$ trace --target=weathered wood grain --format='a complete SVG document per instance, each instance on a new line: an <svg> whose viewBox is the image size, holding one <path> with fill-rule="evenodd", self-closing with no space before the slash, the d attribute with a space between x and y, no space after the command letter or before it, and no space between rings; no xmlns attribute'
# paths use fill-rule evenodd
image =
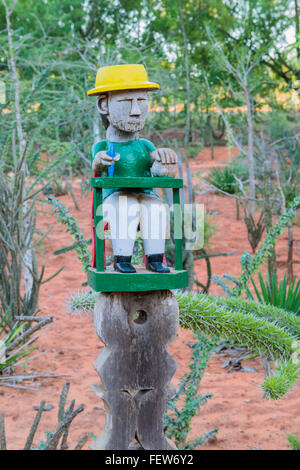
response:
<svg viewBox="0 0 300 470"><path fill-rule="evenodd" d="M105 344L104 348L94 364L102 382L100 386L94 386L93 390L104 401L106 409L106 425L103 434L94 441L93 449L112 450L127 450L135 437L145 450L163 450L174 447L165 437L163 430L163 416L166 405L173 392L169 387L170 381L177 368L175 361L167 351L168 345L175 339L179 326L177 301L170 291L103 293L99 294L97 300L94 312L94 321L96 333Z"/></svg>

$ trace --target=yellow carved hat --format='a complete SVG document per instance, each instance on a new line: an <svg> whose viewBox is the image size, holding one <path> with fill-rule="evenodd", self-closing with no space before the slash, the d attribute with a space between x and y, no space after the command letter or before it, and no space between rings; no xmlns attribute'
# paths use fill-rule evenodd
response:
<svg viewBox="0 0 300 470"><path fill-rule="evenodd" d="M98 69L96 78L95 87L87 92L88 96L97 95L110 91L137 89L144 89L150 91L152 91L160 88L159 84L151 82L148 79L147 73L144 66L139 64L125 64L123 65L118 65L102 67Z"/></svg>

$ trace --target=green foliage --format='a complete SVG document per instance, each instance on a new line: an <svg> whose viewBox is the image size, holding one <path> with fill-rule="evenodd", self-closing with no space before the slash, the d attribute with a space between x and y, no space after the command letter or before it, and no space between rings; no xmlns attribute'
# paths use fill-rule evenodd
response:
<svg viewBox="0 0 300 470"><path fill-rule="evenodd" d="M205 0L198 6L197 2L164 0L160 2L139 0L131 1L93 0L83 7L79 0L60 2L56 0L38 5L31 0L16 3L11 19L18 72L21 81L20 94L25 118L25 131L33 131L35 138L34 145L51 157L65 156L66 164L79 171L88 164L85 159L91 145L95 113L94 100L86 97L86 92L93 84L97 67L117 63L145 63L150 76L161 83L161 92L152 95L153 103L164 111L151 114L151 128L154 133L163 126L180 128L185 120L186 108L179 112L169 113L169 105L185 103L187 96L186 83L190 81L190 91L192 132L199 129L199 120L211 105L203 80L204 70L223 104L232 107L242 103L230 73L224 72L210 45L208 31L213 35L215 42L222 43L229 59L238 58L242 50L251 48L251 44L255 44L255 49L263 57L255 71L255 76L262 84L255 91L263 97L268 96L275 87L268 74L269 69L277 79L276 86L282 82L287 83L286 92L298 76L298 70L294 63L294 55L282 53L285 42L285 35L293 23L293 15L286 15L290 0L281 0L280 4L275 0L256 0L247 7L241 1ZM6 109L12 110L11 77L9 71L7 37L1 35L0 46L3 60L0 68L1 80L4 76L7 87ZM14 123L12 113L0 114L1 127ZM0 15L1 30L5 31L5 12L3 6ZM37 171L42 159L40 155L33 169ZM5 151L7 164L11 164L11 154ZM202 125L201 134L208 135ZM197 146L198 142L192 142L191 146Z"/></svg>
<svg viewBox="0 0 300 470"><path fill-rule="evenodd" d="M68 311L72 314L90 313L94 308L97 296L97 293L89 290L83 290L77 292L74 294L70 294L70 298L67 301L67 305Z"/></svg>
<svg viewBox="0 0 300 470"><path fill-rule="evenodd" d="M253 351L270 359L279 361L274 375L267 378L262 387L265 396L275 399L279 398L293 386L300 371L298 367L298 340L300 336L300 319L277 307L261 304L232 297L224 298L203 294L190 293L176 293L180 314L180 325L184 328L191 329L196 336L200 332L216 337L225 338L247 347ZM82 311L92 310L95 304L96 294L92 292L86 292L83 297L74 295L68 302L70 311L78 314Z"/></svg>
<svg viewBox="0 0 300 470"><path fill-rule="evenodd" d="M67 252L75 250L77 246L77 244L76 242L68 246L54 251L55 256L56 255L59 255ZM87 240L87 244L90 244L92 241L92 239L88 239L90 240Z"/></svg>
<svg viewBox="0 0 300 470"><path fill-rule="evenodd" d="M92 312L95 306L96 299L98 294L95 292L88 290L83 290L83 291L70 294L70 296L67 300L67 307L70 314L81 315L81 313L88 313Z"/></svg>
<svg viewBox="0 0 300 470"><path fill-rule="evenodd" d="M271 250L274 246L279 236L286 228L295 216L297 207L300 205L300 196L297 196L293 201L287 211L280 216L276 224L272 227L270 229L266 236L262 245L257 251L255 255L253 256L245 252L240 261L242 268L242 272L236 286L231 293L236 296L240 296L245 290L251 277L257 270L260 265L271 252Z"/></svg>
<svg viewBox="0 0 300 470"><path fill-rule="evenodd" d="M76 250L78 257L82 264L84 270L87 271L87 270L91 263L91 256L88 247L88 242L83 236L78 226L77 220L69 214L69 211L64 204L53 197L49 196L47 199L48 203L52 204L52 210L57 216L57 220L66 226L66 231L71 233L71 238L75 241L76 245Z"/></svg>
<svg viewBox="0 0 300 470"><path fill-rule="evenodd" d="M0 374L5 374L14 369L15 366L24 358L30 355L33 351L37 349L36 347L29 347L24 344L19 348L16 348L15 352L12 351L9 355L7 352L8 347L11 345L15 338L21 334L23 327L24 323L18 324L11 329L10 333L4 334L5 322L5 317L3 317L0 323L0 329L1 327L0 336L0 346L1 344L0 353Z"/></svg>
<svg viewBox="0 0 300 470"><path fill-rule="evenodd" d="M217 344L216 340L210 340L200 333L195 336L196 341L192 346L192 351L191 362L189 366L190 371L184 376L174 397L168 403L164 417L165 431L167 436L174 440L178 449L190 450L195 449L198 445L202 445L209 439L214 437L218 429L214 429L191 442L187 441L189 433L191 429L191 419L200 412L200 408L202 404L206 403L208 399L212 398L212 394L207 394L203 396L197 394L200 382L212 352ZM179 410L176 403L184 398L184 403Z"/></svg>
<svg viewBox="0 0 300 470"><path fill-rule="evenodd" d="M0 169L0 263L3 274L0 279L0 319L8 312L6 317L7 327L13 329L17 318L24 316L33 316L37 313L40 288L44 280L44 265L39 270L36 247L43 239L45 235L37 239L38 231L36 227L38 196L44 188L43 178L56 166L56 161L44 165L39 174L34 169L43 160L40 140L56 111L55 107L44 114L42 119L39 113L50 68L46 66L38 66L28 80L24 73L25 64L20 68L20 55L24 59L26 46L30 41L28 35L15 34L12 26L16 19L14 8L16 2L10 5L11 9L5 8L7 2L3 1L0 20L5 23L6 34L0 37L0 46L2 59L0 74L5 87L4 103L0 103L1 148Z"/></svg>
<svg viewBox="0 0 300 470"><path fill-rule="evenodd" d="M284 325L277 325L273 318L275 308L271 308L269 316L265 313L269 306L265 306L263 311L257 305L252 309L250 305L248 309L237 309L238 305L229 305L221 299L199 294L186 293L177 295L180 312L180 322L182 326L196 332L200 330L204 333L223 337L245 346L258 353L274 360L278 360L278 364L273 375L269 376L262 385L264 395L272 399L277 399L284 395L292 387L299 376L300 371L298 355L299 351L297 339L299 332L299 323L295 325L298 335L292 335Z"/></svg>
<svg viewBox="0 0 300 470"><path fill-rule="evenodd" d="M291 448L291 450L300 450L300 441L295 435L291 434L290 433L287 437L289 444Z"/></svg>
<svg viewBox="0 0 300 470"><path fill-rule="evenodd" d="M24 194L25 190L25 173L22 167L24 160L16 165L14 174L9 177L0 165L0 262L2 274L0 278L0 320L7 312L6 321L10 328L13 328L17 317L24 315L30 316L36 314L37 302L40 288L44 272L44 268L39 274L34 247L32 246L35 233L36 219L36 201L34 197L25 204L24 199L29 197L28 193ZM31 292L24 293L22 277L25 267L24 257L30 248L33 260L32 267L32 272L33 282Z"/></svg>
<svg viewBox="0 0 300 470"><path fill-rule="evenodd" d="M187 148L187 153L188 157L195 158L199 153L199 152L203 151L204 148L201 145L193 143L190 143Z"/></svg>
<svg viewBox="0 0 300 470"><path fill-rule="evenodd" d="M33 450L47 450L47 442L52 434L51 431L46 430L44 431L46 440L40 440L37 446L33 446L32 449Z"/></svg>
<svg viewBox="0 0 300 470"><path fill-rule="evenodd" d="M46 431L46 441L41 440L37 446L32 445L44 410L45 400L41 401L40 405L25 443L24 450L66 450L68 447L67 440L71 424L76 416L84 410L83 405L75 409L75 400L72 401L68 408L65 407L70 384L67 381L62 390L59 405L59 411L57 428L54 432ZM6 445L6 436L4 422L4 413L0 417L0 450L7 450ZM74 449L75 450L80 450L88 440L88 435L84 435L78 442Z"/></svg>
<svg viewBox="0 0 300 470"><path fill-rule="evenodd" d="M191 363L189 367L190 371L184 376L174 397L168 403L164 420L166 435L174 440L179 449L193 449L199 445L203 445L207 440L214 437L217 432L217 428L190 442L187 441L188 435L191 429L191 419L200 412L200 406L213 396L209 394L202 396L197 394L200 381L202 377L208 361L217 343L216 339L209 339L200 333L195 334L196 341L192 346L192 350ZM67 302L71 314L77 314L86 313L93 310L97 296L97 293L89 291L74 293ZM184 405L179 409L176 403L184 398Z"/></svg>
<svg viewBox="0 0 300 470"><path fill-rule="evenodd" d="M196 333L200 328L203 333L214 335L232 340L239 344L247 346L254 351L273 359L287 359L292 355L294 338L283 328L256 316L252 313L245 314L238 311L232 311L214 302L213 298L202 294L186 293L176 295L180 311L180 323L182 327L190 329Z"/></svg>
<svg viewBox="0 0 300 470"><path fill-rule="evenodd" d="M8 318L8 310L5 315L0 320L0 374L4 376L9 375L14 371L17 366L24 363L26 358L26 363L32 358L28 357L38 348L33 345L37 339L35 335L36 331L53 321L53 317L42 317L34 318L35 322L35 326L31 326L32 317L29 318L23 317L16 319L15 323L13 327L10 326Z"/></svg>
<svg viewBox="0 0 300 470"><path fill-rule="evenodd" d="M268 135L267 142L272 139L271 148L271 156L268 157L275 163L270 169L272 181L270 191L276 199L282 200L282 202L287 208L300 193L300 144L299 139L295 138L298 132L298 122L290 118L294 113L293 108L287 99L284 109L274 109L269 113L268 119L264 118L260 125ZM263 186L263 173L266 157L263 151L257 157L257 172L256 177L259 185ZM280 187L274 186L274 180L280 181ZM279 211L276 207L272 209Z"/></svg>
<svg viewBox="0 0 300 470"><path fill-rule="evenodd" d="M256 135L255 141L256 149L256 166L255 177L257 193L263 203L263 207L262 214L265 227L268 233L273 224L273 217L282 214L290 205L300 193L300 147L297 135L297 125L290 117L293 113L291 104L287 100L283 107L274 107L270 113L261 113L268 116L263 115L258 122L260 136ZM287 268L289 281L293 275L293 252L292 248L293 232L292 222L288 224L288 257ZM276 255L275 245L267 256L268 277L273 283L273 277L277 274ZM278 280L274 279L276 284Z"/></svg>
<svg viewBox="0 0 300 470"><path fill-rule="evenodd" d="M276 366L273 374L267 377L262 385L262 389L266 398L276 400L287 394L288 391L294 386L295 382L299 379L300 367L300 362L296 363L290 360L280 363Z"/></svg>
<svg viewBox="0 0 300 470"><path fill-rule="evenodd" d="M278 282L274 272L266 282L263 278L261 272L258 273L260 291L251 277L250 280L255 292L258 302L269 304L285 309L286 311L293 312L298 316L300 313L300 279L296 284L296 278L294 278L288 285L286 273L283 280ZM254 300L254 297L247 286L246 293L251 300Z"/></svg>
<svg viewBox="0 0 300 470"><path fill-rule="evenodd" d="M300 196L297 196L293 201L286 212L285 212L279 217L277 222L268 232L262 244L254 255L247 252L244 252L240 259L241 268L241 274L239 279L227 274L223 275L223 279L216 277L214 278L218 280L218 284L222 286L228 295L239 297L246 291L251 278L257 271L259 267L266 259L270 254L279 236L287 227L291 222L295 216L297 207L300 205ZM234 283L235 287L231 290L224 281L229 281Z"/></svg>
<svg viewBox="0 0 300 470"><path fill-rule="evenodd" d="M229 194L236 194L240 193L239 183L238 180L245 182L248 178L248 172L245 166L241 164L235 163L224 167L225 168L213 168L205 179L206 181L217 189Z"/></svg>
<svg viewBox="0 0 300 470"><path fill-rule="evenodd" d="M214 303L232 312L239 312L245 314L253 314L256 318L261 318L267 321L287 330L289 334L293 336L297 339L300 339L300 318L295 315L291 315L290 312L272 305L267 305L256 302L252 300L246 300L234 297L229 297L207 296Z"/></svg>
<svg viewBox="0 0 300 470"><path fill-rule="evenodd" d="M141 237L139 233L135 242L132 259L132 263L135 264L141 264L143 261L144 253L143 246L143 242Z"/></svg>

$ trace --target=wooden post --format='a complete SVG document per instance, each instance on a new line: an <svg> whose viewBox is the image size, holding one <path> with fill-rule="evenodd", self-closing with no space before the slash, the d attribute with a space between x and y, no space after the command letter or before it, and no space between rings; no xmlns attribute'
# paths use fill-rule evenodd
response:
<svg viewBox="0 0 300 470"><path fill-rule="evenodd" d="M163 425L163 416L166 405L175 392L168 387L177 367L175 361L167 351L167 347L176 337L179 324L178 304L174 296L168 289L164 291L99 293L94 312L94 322L96 333L105 345L94 365L101 379L101 385L92 386L93 391L104 401L106 410L106 423L104 431L95 441L92 448L96 450L126 450L134 447L135 438L142 450L164 450L177 448L164 436Z"/></svg>

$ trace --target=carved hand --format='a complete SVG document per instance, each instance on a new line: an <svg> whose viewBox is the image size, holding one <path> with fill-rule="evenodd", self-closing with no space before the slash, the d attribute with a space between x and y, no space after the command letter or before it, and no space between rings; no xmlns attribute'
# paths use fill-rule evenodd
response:
<svg viewBox="0 0 300 470"><path fill-rule="evenodd" d="M153 162L152 171L152 176L170 176L175 177L177 168L177 157L176 153L172 150L168 148L161 148L151 152L150 156Z"/></svg>
<svg viewBox="0 0 300 470"><path fill-rule="evenodd" d="M92 168L95 173L98 173L102 171L106 168L112 165L112 164L120 159L120 154L115 154L117 155L113 158L108 155L107 155L106 151L101 151L96 154L94 159L92 163Z"/></svg>

